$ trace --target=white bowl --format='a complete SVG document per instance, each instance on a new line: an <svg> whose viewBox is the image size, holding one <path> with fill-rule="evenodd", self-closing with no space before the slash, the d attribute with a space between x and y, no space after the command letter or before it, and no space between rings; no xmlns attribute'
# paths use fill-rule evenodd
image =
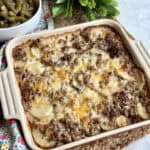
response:
<svg viewBox="0 0 150 150"><path fill-rule="evenodd" d="M39 22L41 17L42 9L42 1L40 0L38 0L38 5L39 5L37 10L36 12L30 19L23 23L16 26L5 28L0 28L0 41L3 41L8 40L17 36L19 36L30 32L34 30Z"/></svg>

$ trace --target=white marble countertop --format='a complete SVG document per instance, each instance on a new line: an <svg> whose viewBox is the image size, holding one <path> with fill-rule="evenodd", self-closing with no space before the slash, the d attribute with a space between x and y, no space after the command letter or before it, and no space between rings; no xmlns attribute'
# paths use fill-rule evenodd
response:
<svg viewBox="0 0 150 150"><path fill-rule="evenodd" d="M119 6L120 14L118 18L119 20L131 34L137 38L137 39L142 41L148 51L150 52L150 0L118 0L119 2Z"/></svg>
<svg viewBox="0 0 150 150"><path fill-rule="evenodd" d="M119 2L119 6L120 14L118 18L118 19L125 27L136 39L141 40L148 51L150 52L150 0L118 0ZM123 150L150 150L150 135L148 135L143 138L131 144L126 148Z"/></svg>

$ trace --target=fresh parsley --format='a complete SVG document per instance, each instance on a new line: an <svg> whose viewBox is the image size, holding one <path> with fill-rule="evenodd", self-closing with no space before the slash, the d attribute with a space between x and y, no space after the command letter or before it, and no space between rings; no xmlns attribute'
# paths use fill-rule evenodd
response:
<svg viewBox="0 0 150 150"><path fill-rule="evenodd" d="M66 17L71 16L72 16L73 9L75 5L79 5L84 11L89 21L90 20L95 20L97 18L112 18L118 15L119 13L118 8L117 10L118 2L117 0L55 0L54 5L52 8L52 13L53 17L56 17L62 14Z"/></svg>

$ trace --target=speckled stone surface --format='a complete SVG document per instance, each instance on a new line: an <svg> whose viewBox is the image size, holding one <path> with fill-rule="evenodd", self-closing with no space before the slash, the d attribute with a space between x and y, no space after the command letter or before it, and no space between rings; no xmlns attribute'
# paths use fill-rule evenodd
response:
<svg viewBox="0 0 150 150"><path fill-rule="evenodd" d="M150 0L117 0L119 1L119 5L120 15L118 17L119 21L126 27L128 31L132 33L137 39L141 40L149 52L150 52Z"/></svg>

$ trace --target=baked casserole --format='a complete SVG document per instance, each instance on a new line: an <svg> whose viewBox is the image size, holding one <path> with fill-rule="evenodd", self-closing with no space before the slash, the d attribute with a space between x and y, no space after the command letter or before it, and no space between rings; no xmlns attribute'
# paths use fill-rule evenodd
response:
<svg viewBox="0 0 150 150"><path fill-rule="evenodd" d="M39 38L34 40L29 40L13 49L14 68L17 82L21 91L22 101L25 113L29 122L33 138L37 145L43 148L52 148L111 130L122 127L142 121L150 119L150 94L147 81L143 71L134 62L118 32L108 26L93 26L71 32L62 33Z"/></svg>

